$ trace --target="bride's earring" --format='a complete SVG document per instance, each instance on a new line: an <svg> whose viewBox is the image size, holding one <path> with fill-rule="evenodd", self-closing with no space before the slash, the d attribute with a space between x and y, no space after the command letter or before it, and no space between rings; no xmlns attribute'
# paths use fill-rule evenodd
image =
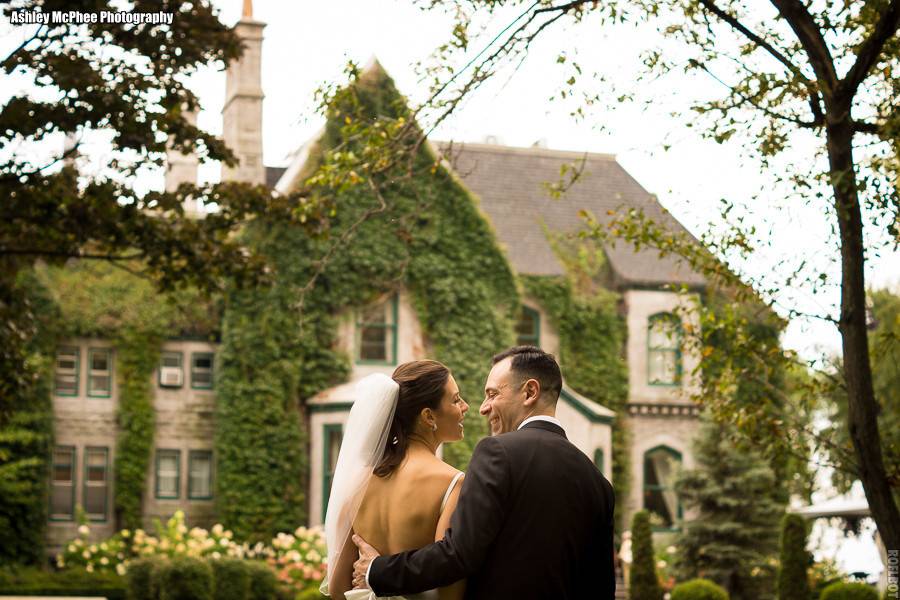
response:
<svg viewBox="0 0 900 600"><path fill-rule="evenodd" d="M438 427L436 423L432 423L432 431L435 432L437 431Z"/></svg>

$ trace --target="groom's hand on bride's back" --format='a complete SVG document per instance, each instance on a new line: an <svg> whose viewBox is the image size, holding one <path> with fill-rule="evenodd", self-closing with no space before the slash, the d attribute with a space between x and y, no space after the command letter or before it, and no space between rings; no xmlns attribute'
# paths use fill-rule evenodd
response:
<svg viewBox="0 0 900 600"><path fill-rule="evenodd" d="M376 549L369 544L358 535L354 534L352 540L359 550L359 559L354 563L353 578L353 584L355 588L364 589L369 588L366 578L369 568L373 560L380 555Z"/></svg>

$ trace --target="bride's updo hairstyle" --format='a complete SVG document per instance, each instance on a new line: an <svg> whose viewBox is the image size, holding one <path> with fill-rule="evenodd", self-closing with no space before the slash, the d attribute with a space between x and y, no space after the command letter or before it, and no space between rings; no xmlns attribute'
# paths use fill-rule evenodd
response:
<svg viewBox="0 0 900 600"><path fill-rule="evenodd" d="M429 408L434 410L438 408L445 392L445 387L450 375L449 369L441 363L433 360L422 360L403 363L392 373L392 379L400 386L396 409L390 428L383 457L374 470L374 474L379 477L387 477L400 465L406 454L410 439L410 434L414 431L416 422L423 409Z"/></svg>

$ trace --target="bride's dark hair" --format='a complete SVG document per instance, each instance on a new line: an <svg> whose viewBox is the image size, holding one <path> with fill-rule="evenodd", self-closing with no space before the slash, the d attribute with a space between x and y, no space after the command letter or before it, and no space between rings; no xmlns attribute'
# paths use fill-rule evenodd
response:
<svg viewBox="0 0 900 600"><path fill-rule="evenodd" d="M374 474L379 477L389 476L401 463L407 452L411 434L414 429L416 421L422 410L426 408L437 409L445 392L445 387L450 375L449 369L440 362L431 360L422 360L404 363L397 367L391 376L399 386L399 394L396 408L389 432L383 457L374 470Z"/></svg>

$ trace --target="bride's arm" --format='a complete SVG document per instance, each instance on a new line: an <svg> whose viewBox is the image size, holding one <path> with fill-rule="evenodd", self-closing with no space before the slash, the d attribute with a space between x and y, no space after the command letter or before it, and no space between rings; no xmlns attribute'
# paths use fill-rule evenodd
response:
<svg viewBox="0 0 900 600"><path fill-rule="evenodd" d="M357 548L352 541L353 530L351 529L336 560L336 564L333 573L333 580L329 582L329 594L331 598L338 600L344 600L344 594L353 588L352 578L353 572L353 563L358 557L358 552Z"/></svg>
<svg viewBox="0 0 900 600"><path fill-rule="evenodd" d="M435 534L435 541L439 541L443 539L450 524L451 517L457 505L461 487L465 477L464 474L456 484L451 492L443 511L440 515ZM442 588L438 591L440 600L460 600L464 597L466 580L460 580L449 586Z"/></svg>

